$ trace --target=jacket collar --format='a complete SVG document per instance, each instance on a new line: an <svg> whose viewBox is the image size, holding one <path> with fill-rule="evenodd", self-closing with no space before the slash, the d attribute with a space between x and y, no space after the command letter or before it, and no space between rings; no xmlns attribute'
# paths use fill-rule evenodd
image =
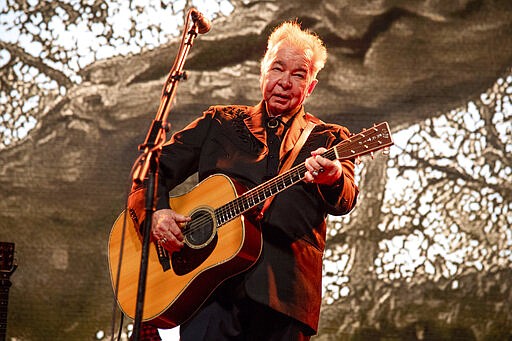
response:
<svg viewBox="0 0 512 341"><path fill-rule="evenodd" d="M291 126L287 130L280 147L280 160L293 148L307 124L307 115L302 106L298 113L291 119L287 122L291 122ZM243 120L247 127L254 136L266 146L266 131L264 123L266 116L267 116L264 101L262 101L256 105L250 108L249 116Z"/></svg>

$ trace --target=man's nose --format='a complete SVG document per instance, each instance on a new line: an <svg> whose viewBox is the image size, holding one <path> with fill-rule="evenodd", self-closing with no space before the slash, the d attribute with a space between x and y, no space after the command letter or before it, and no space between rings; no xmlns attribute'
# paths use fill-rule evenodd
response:
<svg viewBox="0 0 512 341"><path fill-rule="evenodd" d="M286 89L291 87L291 77L289 73L285 72L281 75L279 83L282 87Z"/></svg>

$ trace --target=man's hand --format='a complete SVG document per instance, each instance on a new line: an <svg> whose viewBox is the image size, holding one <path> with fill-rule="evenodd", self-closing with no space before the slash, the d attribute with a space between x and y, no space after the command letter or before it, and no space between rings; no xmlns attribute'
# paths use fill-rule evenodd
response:
<svg viewBox="0 0 512 341"><path fill-rule="evenodd" d="M177 213L170 209L162 209L154 212L152 222L152 240L158 243L171 252L180 250L184 244L184 237L181 230L181 225L191 220L191 218Z"/></svg>
<svg viewBox="0 0 512 341"><path fill-rule="evenodd" d="M310 153L312 156L305 160L305 164L307 171L306 170L304 181L312 183L315 183L327 185L332 185L338 181L342 175L343 171L342 166L339 160L330 160L321 156L321 155L328 150L324 148L320 148Z"/></svg>

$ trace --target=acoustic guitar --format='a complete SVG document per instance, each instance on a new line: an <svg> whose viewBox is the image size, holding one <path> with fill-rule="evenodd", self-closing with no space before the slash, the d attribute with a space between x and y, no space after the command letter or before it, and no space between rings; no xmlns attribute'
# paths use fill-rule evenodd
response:
<svg viewBox="0 0 512 341"><path fill-rule="evenodd" d="M159 245L153 242L150 247L146 287L142 320L161 328L172 328L186 321L224 280L248 269L258 260L262 246L262 238L259 227L244 217L254 207L302 180L306 171L304 162L266 182L247 191L233 180L222 174L212 175L201 182L186 194L170 197L170 206L174 211L193 218L182 229L185 239L185 245L181 251L169 254ZM142 250L142 235L128 214L124 211L116 220L111 231L108 244L109 272L117 301L124 314L133 319L135 315L139 269ZM340 159L352 159L393 145L388 123L384 122L353 136L326 151L323 156L331 160Z"/></svg>
<svg viewBox="0 0 512 341"><path fill-rule="evenodd" d="M11 286L10 276L15 270L17 266L14 256L14 252L15 244L7 242L0 242L0 341L6 340L7 323L8 307L8 300L9 290Z"/></svg>

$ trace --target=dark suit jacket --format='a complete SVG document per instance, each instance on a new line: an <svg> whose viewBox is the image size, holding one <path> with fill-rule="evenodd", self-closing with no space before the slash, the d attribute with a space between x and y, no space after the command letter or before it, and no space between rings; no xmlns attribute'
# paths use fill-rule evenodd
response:
<svg viewBox="0 0 512 341"><path fill-rule="evenodd" d="M348 213L355 205L358 189L354 182L354 166L352 161L343 161L343 176L337 184L331 187L300 182L277 195L261 221L264 242L261 256L255 266L242 276L247 294L254 300L267 305L308 325L313 331L317 330L321 301L322 258L325 245L326 229L325 219L327 214L340 215ZM268 149L266 143L266 131L263 123L266 116L264 102L254 106L217 106L209 108L204 114L181 131L176 133L163 148L160 163L158 209L169 208L168 192L197 171L200 181L215 173L223 173L250 188L263 182L266 174ZM300 164L318 147L330 147L349 137L348 129L337 125L325 124L314 118L318 122L293 164ZM286 159L307 123L308 115L302 109L294 118L284 137L280 150L281 163Z"/></svg>

